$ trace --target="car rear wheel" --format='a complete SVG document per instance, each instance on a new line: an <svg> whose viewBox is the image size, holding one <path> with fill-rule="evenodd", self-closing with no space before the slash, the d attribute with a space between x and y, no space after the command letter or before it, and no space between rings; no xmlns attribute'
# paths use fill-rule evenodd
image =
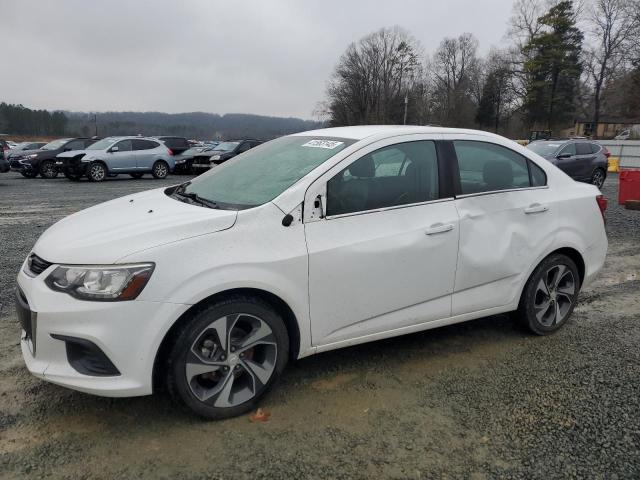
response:
<svg viewBox="0 0 640 480"><path fill-rule="evenodd" d="M95 182L101 182L106 178L108 173L105 165L99 162L95 162L90 165L87 174L89 180Z"/></svg>
<svg viewBox="0 0 640 480"><path fill-rule="evenodd" d="M144 173L138 172L134 173L131 173L129 174L132 178L137 179L138 179L142 178L143 174Z"/></svg>
<svg viewBox="0 0 640 480"><path fill-rule="evenodd" d="M606 176L606 174L603 169L599 168L596 168L593 173L590 182L591 183L601 189L604 183Z"/></svg>
<svg viewBox="0 0 640 480"><path fill-rule="evenodd" d="M171 395L199 415L211 419L218 419L236 416L252 410L274 385L284 369L288 359L289 339L283 320L270 305L257 298L242 296L236 296L208 306L198 311L191 316L176 337L167 359L167 386Z"/></svg>
<svg viewBox="0 0 640 480"><path fill-rule="evenodd" d="M51 179L58 177L58 171L53 161L43 161L40 166L40 175L42 178Z"/></svg>
<svg viewBox="0 0 640 480"><path fill-rule="evenodd" d="M576 265L569 257L559 254L554 254L542 261L534 271L528 281L522 294L518 311L518 316L530 330L539 335L547 335L560 329L568 319L576 304L580 287L580 279Z"/></svg>
<svg viewBox="0 0 640 480"><path fill-rule="evenodd" d="M165 161L159 160L154 163L152 170L152 174L154 178L159 179L163 179L167 177L169 170L168 164Z"/></svg>

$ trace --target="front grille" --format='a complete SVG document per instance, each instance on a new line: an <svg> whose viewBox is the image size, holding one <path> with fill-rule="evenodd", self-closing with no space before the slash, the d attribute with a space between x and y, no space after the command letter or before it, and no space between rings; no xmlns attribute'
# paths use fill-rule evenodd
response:
<svg viewBox="0 0 640 480"><path fill-rule="evenodd" d="M40 274L52 265L52 263L46 261L35 254L31 254L28 259L28 263L27 264L30 272L36 276Z"/></svg>

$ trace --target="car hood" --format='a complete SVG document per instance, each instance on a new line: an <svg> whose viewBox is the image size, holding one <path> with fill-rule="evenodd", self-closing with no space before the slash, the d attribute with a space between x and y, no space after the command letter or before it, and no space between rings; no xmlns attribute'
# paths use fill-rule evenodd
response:
<svg viewBox="0 0 640 480"><path fill-rule="evenodd" d="M234 225L237 215L237 211L211 209L184 203L169 197L165 193L165 188L160 188L120 198L80 211L61 220L45 231L32 250L39 256L49 262L77 264L112 264L126 256L151 248L193 237L228 229Z"/></svg>
<svg viewBox="0 0 640 480"><path fill-rule="evenodd" d="M45 150L37 149L34 149L30 150L17 150L11 151L11 150L6 154L11 157L26 156L32 154L38 154L43 152Z"/></svg>
<svg viewBox="0 0 640 480"><path fill-rule="evenodd" d="M69 151L63 152L57 155L57 158L72 158L78 155L82 154L86 154L88 152L85 150L73 150Z"/></svg>

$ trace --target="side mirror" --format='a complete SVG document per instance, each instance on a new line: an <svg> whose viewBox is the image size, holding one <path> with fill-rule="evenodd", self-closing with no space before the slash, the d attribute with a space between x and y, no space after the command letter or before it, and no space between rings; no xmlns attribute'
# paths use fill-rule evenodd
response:
<svg viewBox="0 0 640 480"><path fill-rule="evenodd" d="M111 153L117 152L119 151L119 147L117 146L112 147L109 151Z"/></svg>
<svg viewBox="0 0 640 480"><path fill-rule="evenodd" d="M560 159L566 159L572 157L572 155L568 153L562 153L564 154L560 154L555 158Z"/></svg>

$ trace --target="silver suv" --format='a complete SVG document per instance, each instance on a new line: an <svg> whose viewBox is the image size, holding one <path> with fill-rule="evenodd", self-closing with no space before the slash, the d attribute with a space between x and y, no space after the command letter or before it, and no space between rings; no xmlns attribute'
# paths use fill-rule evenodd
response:
<svg viewBox="0 0 640 480"><path fill-rule="evenodd" d="M175 167L175 161L172 151L158 139L145 137L108 137L93 144L86 149L66 152L57 155L57 166L62 169L66 177L72 180L78 180L86 175L89 180L98 182L103 180L109 175L123 173L127 173L134 178L141 178L146 172L159 179L165 178Z"/></svg>

